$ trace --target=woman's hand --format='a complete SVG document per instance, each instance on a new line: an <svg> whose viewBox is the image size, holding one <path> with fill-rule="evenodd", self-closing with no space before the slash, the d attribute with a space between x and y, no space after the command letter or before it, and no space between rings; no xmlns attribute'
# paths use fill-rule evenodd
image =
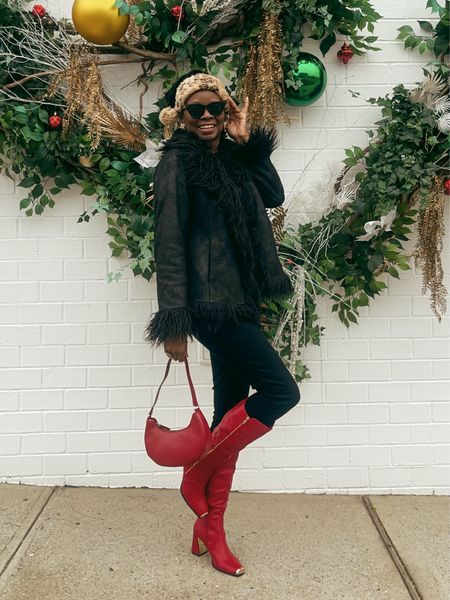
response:
<svg viewBox="0 0 450 600"><path fill-rule="evenodd" d="M229 110L228 117L228 121L226 125L226 132L238 143L243 143L248 141L249 135L247 124L247 118L249 103L249 99L247 95L244 102L243 108L239 109L235 102L229 96L228 100Z"/></svg>
<svg viewBox="0 0 450 600"><path fill-rule="evenodd" d="M187 350L187 337L181 337L179 338L170 338L164 341L164 348L165 352L171 354L173 359L182 363L188 355Z"/></svg>

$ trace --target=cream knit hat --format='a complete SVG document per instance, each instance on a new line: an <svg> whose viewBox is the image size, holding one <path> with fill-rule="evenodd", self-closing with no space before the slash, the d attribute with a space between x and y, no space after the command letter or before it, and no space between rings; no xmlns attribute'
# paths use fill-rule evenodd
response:
<svg viewBox="0 0 450 600"><path fill-rule="evenodd" d="M201 90L208 90L214 92L222 101L226 102L225 111L228 111L228 98L230 97L223 83L216 77L206 73L200 72L183 79L180 83L173 84L176 88L175 99L173 99L173 87L170 91L172 95L166 94L166 98L170 98L169 102L170 106L162 109L159 115L159 119L164 125L164 136L167 140L171 136L176 127L176 123L180 119L187 100L194 93Z"/></svg>

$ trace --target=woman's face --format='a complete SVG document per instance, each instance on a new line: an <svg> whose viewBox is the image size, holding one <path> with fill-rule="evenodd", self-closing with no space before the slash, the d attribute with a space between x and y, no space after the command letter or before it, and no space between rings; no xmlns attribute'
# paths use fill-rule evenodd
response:
<svg viewBox="0 0 450 600"><path fill-rule="evenodd" d="M213 147L217 147L224 127L225 113L223 112L217 117L210 114L206 108L201 117L197 119L193 118L186 109L183 112L181 120L184 124L186 130L195 134L202 140L211 142ZM192 94L187 100L186 105L195 104L201 104L206 105L213 102L220 102L220 98L214 92L207 90L202 90Z"/></svg>

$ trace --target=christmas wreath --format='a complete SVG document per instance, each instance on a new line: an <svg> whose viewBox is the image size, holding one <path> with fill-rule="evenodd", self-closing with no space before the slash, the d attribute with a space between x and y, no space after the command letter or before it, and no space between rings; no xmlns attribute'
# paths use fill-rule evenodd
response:
<svg viewBox="0 0 450 600"><path fill-rule="evenodd" d="M256 110L251 113L251 125L287 120L285 102L300 106L314 101L327 85L322 61L301 51L304 37L315 38L324 56L340 35L347 37L337 57L346 64L352 55L375 49L374 23L380 18L368 0L232 0L176 1L74 0L73 21L56 20L38 3L29 12L19 0L0 0L0 169L28 191L19 204L28 217L54 207L57 194L77 183L83 194L96 198L89 210L80 215L79 221L87 221L98 212L106 213L113 257L128 253L131 272L150 280L155 269L153 254L152 150L163 134L157 116L165 101L156 102L157 111L144 115L144 97L152 81L161 80L164 88L188 68L199 68L224 77L231 93L238 99L247 94ZM440 16L437 26L421 21L424 37L402 27L399 34L407 47L434 50L436 59L425 72L425 79L412 91L399 84L387 97L368 100L383 109L376 130L370 131L368 147L347 149L344 168L319 193L324 208L318 219L289 225L284 207L272 210L270 215L282 263L295 285L291 300L263 303L263 329L298 381L309 375L301 359L301 349L310 343L318 344L323 329L318 323L317 302L321 295L332 299L332 308L346 326L357 322L358 310L386 287L382 274L399 277L399 271L410 268L403 245L416 220L420 229L414 257L424 274L424 291L430 291L433 310L439 318L444 313L446 293L440 256L443 233L442 212L446 194L450 193L446 158L450 125L447 68L443 60L448 54L448 9L430 0L431 9ZM139 112L134 114L114 98L103 83L102 70L118 63L139 63ZM124 267L108 275L109 281L118 280ZM92 20L93 9L100 11Z"/></svg>

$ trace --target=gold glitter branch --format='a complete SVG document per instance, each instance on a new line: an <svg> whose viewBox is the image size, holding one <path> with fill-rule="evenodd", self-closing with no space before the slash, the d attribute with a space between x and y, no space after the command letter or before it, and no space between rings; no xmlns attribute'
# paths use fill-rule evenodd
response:
<svg viewBox="0 0 450 600"><path fill-rule="evenodd" d="M418 219L418 238L414 254L415 264L421 268L423 275L423 294L430 290L431 302L431 307L439 322L446 311L446 301L447 291L443 283L444 272L442 265L441 256L445 231L444 216L444 209L446 197L442 191L442 178L435 178L435 183L430 195L427 207L420 211Z"/></svg>
<svg viewBox="0 0 450 600"><path fill-rule="evenodd" d="M274 235L276 242L280 243L284 236L284 232L285 218L287 214L287 210L284 207L280 206L272 209L271 212L273 216L271 220L272 227Z"/></svg>
<svg viewBox="0 0 450 600"><path fill-rule="evenodd" d="M74 120L81 117L81 121L86 124L92 141L91 146L94 151L98 147L103 137L108 137L118 144L130 149L141 150L145 149L145 136L138 120L134 119L108 97L104 90L97 57L92 55L85 49L78 47L72 49L68 66L54 77L45 96L50 97L56 94L59 87L65 87L64 94L67 105L63 118L62 126L63 134L67 134Z"/></svg>
<svg viewBox="0 0 450 600"><path fill-rule="evenodd" d="M272 126L281 118L285 123L289 122L284 106L284 76L281 63L282 47L282 32L278 14L270 11L264 11L257 47L253 46L249 50L247 66L243 78L240 94L241 98L248 96L250 101L249 114L249 120L252 127L266 125Z"/></svg>

